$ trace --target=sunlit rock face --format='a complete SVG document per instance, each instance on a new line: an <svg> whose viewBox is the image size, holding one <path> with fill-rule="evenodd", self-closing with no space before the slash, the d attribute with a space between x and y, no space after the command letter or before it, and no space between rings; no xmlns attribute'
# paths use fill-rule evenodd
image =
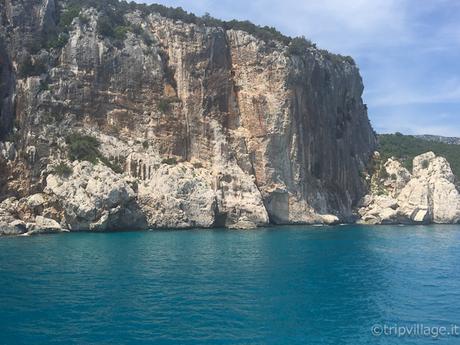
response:
<svg viewBox="0 0 460 345"><path fill-rule="evenodd" d="M248 228L269 224L312 223L330 223L352 219L352 211L367 189L361 177L375 145L375 138L361 96L364 89L358 69L350 60L310 47L302 55L290 55L286 46L278 41L265 42L246 32L184 23L153 14L145 15L134 9L121 13L136 30L128 31L122 40L115 41L100 34L98 30L101 14L93 8L84 8L70 25L68 41L61 47L36 47L37 43L58 27L58 16L66 5L66 1L6 1L1 6L0 54L2 65L0 135L4 142L0 167L9 178L0 179L2 198L13 195L20 199L45 190L52 191L57 181L47 177L60 162L70 165L67 138L73 131L96 138L100 144L99 151L108 169L117 166L108 182L114 184L117 179L131 183L128 200L120 208L136 206L136 227L207 227L218 226ZM109 208L82 222L72 218L67 211L74 195L70 194L66 203L54 203L55 218L63 228L112 229L123 210L113 211ZM85 181L94 179L101 174L100 168L86 169L72 172ZM26 60L41 69L25 75L20 71ZM101 187L96 194L105 201L105 189Z"/></svg>
<svg viewBox="0 0 460 345"><path fill-rule="evenodd" d="M428 152L414 158L412 175L398 161L389 159L384 166L388 175L383 181L383 195L370 194L363 198L359 212L361 216L361 222L372 224L412 223L419 224L427 223L454 224L460 222L460 194L455 184L455 177L447 160L442 157L438 157L432 152Z"/></svg>

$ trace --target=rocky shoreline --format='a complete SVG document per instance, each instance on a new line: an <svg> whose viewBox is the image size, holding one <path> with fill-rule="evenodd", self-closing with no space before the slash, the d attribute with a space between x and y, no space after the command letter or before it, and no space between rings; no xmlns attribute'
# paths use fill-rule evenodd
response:
<svg viewBox="0 0 460 345"><path fill-rule="evenodd" d="M363 199L369 190L369 169L378 141L367 116L367 108L362 99L363 82L353 59L323 51L303 38L291 39L275 31L241 23L235 27L216 21L203 21L179 11L179 17L155 12L160 8L111 1L106 7L102 2L63 0L5 0L0 8L0 234L17 234L62 231L112 231L128 229L219 227L246 229L273 224L333 224L356 221L359 217L364 223L455 221L458 213L457 195L452 188L453 178L447 163L429 156L429 174L418 168L412 175L391 164L388 174L396 176L394 191L384 197L371 189L371 194ZM453 210L440 210L446 206L440 199L448 200Z"/></svg>
<svg viewBox="0 0 460 345"><path fill-rule="evenodd" d="M251 228L270 224L332 223L353 217L352 211L366 190L366 184L359 174L365 169L377 142L362 100L363 85L358 69L351 58L332 54L318 48L304 39L282 38L272 30L269 36L259 36L264 29L249 26L248 31L163 16L148 7L112 2L107 6L69 0L7 0L1 6L0 55L2 79L0 105L0 200L9 205L17 202L17 211L6 208L5 219L19 219L27 225L35 223L35 217L42 216L72 230L116 230L127 226L139 228L177 228L206 227ZM29 198L43 200L42 206L31 210Z"/></svg>
<svg viewBox="0 0 460 345"><path fill-rule="evenodd" d="M213 228L226 226L218 223L218 189L213 189L211 176L202 168L196 169L189 162L172 166L164 165L157 171L152 183L143 183L135 186L135 181L127 176L118 175L102 164L94 165L88 162L73 162L72 173L66 176L59 176L52 173L47 175L45 191L21 199L7 198L0 205L0 235L28 235L69 231L112 231L123 230ZM372 178L371 192L362 199L356 210L356 220L350 223L374 225L403 224L409 225L422 224L456 224L460 222L460 194L455 185L455 178L447 161L429 152L414 158L412 175L398 160L390 159L383 165L384 173L378 171ZM262 200L249 184L246 188L239 187L237 191L247 193L244 206L239 198L233 202L238 202L239 221L227 227L237 229L250 229L271 225ZM336 225L341 222L335 215L324 215L304 224ZM55 219L62 219L60 224ZM247 214L241 215L243 209Z"/></svg>
<svg viewBox="0 0 460 345"><path fill-rule="evenodd" d="M270 224L267 211L263 205L261 195L249 180L246 185L240 183L233 193L234 199L226 198L226 207L234 209L234 215L227 215L225 219L235 217L236 221L230 225L219 223L219 189L214 189L212 176L203 168L195 168L189 163L182 163L172 166L164 165L156 171L156 176L147 182L139 182L135 179L115 173L103 164L94 164L87 162L74 162L70 166L73 172L66 176L59 176L52 173L47 174L44 191L19 199L12 197L5 199L0 205L0 235L14 235L70 231L112 231L130 229L139 230L157 228L166 229L170 228L179 229L225 227L239 229L250 229ZM338 223L338 218L332 215L325 215L317 221L324 223ZM217 184L229 184L233 181L221 181ZM53 219L61 219L60 224Z"/></svg>

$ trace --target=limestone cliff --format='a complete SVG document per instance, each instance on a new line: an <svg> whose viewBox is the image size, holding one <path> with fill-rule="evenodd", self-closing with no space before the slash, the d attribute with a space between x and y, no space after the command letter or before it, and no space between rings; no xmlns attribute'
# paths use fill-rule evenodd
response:
<svg viewBox="0 0 460 345"><path fill-rule="evenodd" d="M117 28L115 39L100 33L105 14L89 5L79 9L69 22L65 34L59 31L72 9L67 0L3 0L0 4L0 106L1 199L26 205L22 214L9 210L26 225L34 222L34 217L45 217L73 230L107 230L121 228L220 226L244 228L269 224L318 223L352 220L354 208L367 190L362 175L375 145L375 137L361 98L363 87L358 69L351 60L309 46L299 54L291 54L285 41L262 39L244 31L174 20L135 6L125 6L120 14L125 26ZM39 194L43 199L42 207L26 207L28 199Z"/></svg>

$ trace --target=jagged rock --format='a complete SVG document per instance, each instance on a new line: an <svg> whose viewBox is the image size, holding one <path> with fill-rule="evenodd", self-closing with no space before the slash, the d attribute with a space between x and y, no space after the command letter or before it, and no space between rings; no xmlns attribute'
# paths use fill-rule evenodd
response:
<svg viewBox="0 0 460 345"><path fill-rule="evenodd" d="M269 224L269 219L267 211L264 206L262 196L253 179L242 171L237 165L226 165L222 170L217 177L217 183L216 187L217 191L218 210L218 215L217 226L225 226L231 228L254 228Z"/></svg>
<svg viewBox="0 0 460 345"><path fill-rule="evenodd" d="M390 158L384 165L384 169L386 170L388 177L385 179L384 184L385 188L389 191L392 197L396 198L411 179L411 175L407 169L403 167L401 163L394 159Z"/></svg>
<svg viewBox="0 0 460 345"><path fill-rule="evenodd" d="M43 204L46 202L44 195L41 193L37 193L27 198L27 203L29 207L33 208L37 208L44 205Z"/></svg>
<svg viewBox="0 0 460 345"><path fill-rule="evenodd" d="M335 225L339 223L340 221L340 220L337 216L333 215L321 215L321 217L323 221L324 224L331 225Z"/></svg>
<svg viewBox="0 0 460 345"><path fill-rule="evenodd" d="M398 222L399 216L399 215L398 211L392 208L384 208L386 209L382 209L379 214L380 222L380 223L385 224L391 224L397 222Z"/></svg>
<svg viewBox="0 0 460 345"><path fill-rule="evenodd" d="M40 45L58 26L59 10L66 7L66 1L38 0L23 0L19 2L7 1L7 9L1 7L0 58L7 67L1 70L0 100L1 104L0 140L15 132L17 153L8 145L0 145L3 156L14 158L16 162L7 164L4 175L10 177L7 189L17 191L22 198L41 192L46 184L47 201L25 216L30 223L36 215L51 217L73 230L99 230L119 228L220 226L249 228L267 224L322 223L336 220L321 215L335 215L341 222L353 216L352 210L367 190L361 175L375 147L376 139L367 117L366 108L361 98L363 87L358 68L348 59L311 47L302 54L291 55L283 42L262 40L244 31L187 23L163 17L155 13L144 14L131 8L120 14L128 26L138 28L127 33L124 40L115 40L99 34L98 23L103 15L93 8L84 8L69 26L69 39L63 47L50 48ZM72 178L48 175L45 167L68 158L66 138L73 131L93 136L100 141L100 155L123 170L124 174L115 174L107 168L76 165ZM25 57L43 68L29 76L19 72ZM166 168L162 162L173 158L180 162L198 162L203 168L183 164ZM139 195L128 183L139 186Z"/></svg>
<svg viewBox="0 0 460 345"><path fill-rule="evenodd" d="M336 69L314 50L309 50L305 56L287 57L284 51L268 49L265 44L244 32L232 30L227 33L233 65L233 79L237 89L236 96L239 103L239 122L244 130L233 132L244 138L250 155L254 156L252 163L258 187L262 195L270 217L274 223L304 223L321 222L321 214L333 213L344 219L351 215L351 209L365 192L359 172L373 151L373 139L369 132L369 124L360 97L362 90L361 81L353 66L342 64ZM346 96L340 93L339 89L348 89ZM306 114L323 114L310 117ZM324 81L330 78L330 84Z"/></svg>
<svg viewBox="0 0 460 345"><path fill-rule="evenodd" d="M393 183L387 183L388 179L383 183L389 196L378 196L368 195L363 199L359 212L362 223L414 223L418 224L435 223L448 224L460 222L460 194L455 185L455 178L446 159L442 157L436 157L433 151L414 157L412 175L397 162L391 159L384 165L388 172L397 176L390 177Z"/></svg>
<svg viewBox="0 0 460 345"><path fill-rule="evenodd" d="M243 216L241 217L239 217L237 222L236 223L232 223L229 225L226 226L230 229L248 230L257 228L257 224Z"/></svg>
<svg viewBox="0 0 460 345"><path fill-rule="evenodd" d="M428 210L424 209L418 209L420 210L416 210L412 213L411 218L414 222L419 223L423 223L429 221L429 214Z"/></svg>
<svg viewBox="0 0 460 345"><path fill-rule="evenodd" d="M59 223L58 223L54 220L40 216L35 217L35 225L39 230L46 231L60 231L63 229L62 228Z"/></svg>
<svg viewBox="0 0 460 345"><path fill-rule="evenodd" d="M138 201L141 208L146 216L149 227L158 228L183 228L200 227L209 228L215 223L216 203L216 197L212 185L212 177L208 171L204 169L194 169L192 165L188 164L168 165L164 164L155 172L151 179L140 183L138 187Z"/></svg>
<svg viewBox="0 0 460 345"><path fill-rule="evenodd" d="M14 197L11 197L7 198L0 203L0 212L3 213L12 213L17 209L18 205L18 200Z"/></svg>
<svg viewBox="0 0 460 345"><path fill-rule="evenodd" d="M8 236L15 235L19 235L23 234L27 232L27 228L25 223L23 221L12 218L5 218L4 216L0 216L0 236L3 235Z"/></svg>
<svg viewBox="0 0 460 345"><path fill-rule="evenodd" d="M402 210L405 215L416 222L455 223L460 222L460 195L454 183L455 177L452 172L449 164L445 158L441 157L436 157L433 151L414 157L413 168L413 177L401 192L398 198Z"/></svg>
<svg viewBox="0 0 460 345"><path fill-rule="evenodd" d="M268 224L268 216L263 204L261 195L253 181L238 168L228 167L224 173L219 172L215 176L208 170L204 168L195 168L191 163L180 163L176 165L163 165L155 171L151 179L143 181L138 187L138 203L146 215L149 227L162 228L180 228L222 226L233 228L252 228Z"/></svg>
<svg viewBox="0 0 460 345"><path fill-rule="evenodd" d="M26 227L26 223L18 219L17 215L15 214L18 204L18 200L15 198L8 198L0 203L0 235L19 235L24 233L27 231Z"/></svg>
<svg viewBox="0 0 460 345"><path fill-rule="evenodd" d="M37 193L19 200L17 208L17 212L20 218L25 221L32 222L35 218L37 216L42 214L45 208L47 202L46 199L46 195L42 193Z"/></svg>
<svg viewBox="0 0 460 345"><path fill-rule="evenodd" d="M11 161L15 159L16 157L16 150L13 142L0 142L0 150L1 154L6 160L10 160Z"/></svg>
<svg viewBox="0 0 460 345"><path fill-rule="evenodd" d="M109 168L101 164L94 165L88 162L75 162L72 167L73 173L68 177L63 177L51 174L47 177L45 192L51 196L57 197L59 203L64 211L67 227L71 230L109 230L135 228L141 229L146 227L145 219L136 202L136 194L128 183L119 175L115 173Z"/></svg>
<svg viewBox="0 0 460 345"><path fill-rule="evenodd" d="M65 231L61 226L59 223L52 219L46 218L42 216L37 216L34 223L31 223L27 224L27 235L32 235L50 233L54 233L63 232Z"/></svg>
<svg viewBox="0 0 460 345"><path fill-rule="evenodd" d="M398 201L390 196L382 195L367 195L361 203L361 207L358 212L361 218L359 223L370 224L388 224L398 222L399 217L398 206Z"/></svg>

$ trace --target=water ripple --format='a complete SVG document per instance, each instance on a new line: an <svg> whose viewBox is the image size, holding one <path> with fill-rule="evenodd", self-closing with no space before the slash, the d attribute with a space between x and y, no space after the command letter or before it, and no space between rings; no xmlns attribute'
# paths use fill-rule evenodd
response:
<svg viewBox="0 0 460 345"><path fill-rule="evenodd" d="M372 324L393 323L399 324L422 323L433 326L460 324L460 227L363 227L347 226L335 228L291 227L253 231L171 231L94 234L83 233L22 238L1 238L0 243L0 318L1 344L282 344L432 344L433 338L410 338L372 337L371 329ZM458 337L437 338L436 344L459 344Z"/></svg>

